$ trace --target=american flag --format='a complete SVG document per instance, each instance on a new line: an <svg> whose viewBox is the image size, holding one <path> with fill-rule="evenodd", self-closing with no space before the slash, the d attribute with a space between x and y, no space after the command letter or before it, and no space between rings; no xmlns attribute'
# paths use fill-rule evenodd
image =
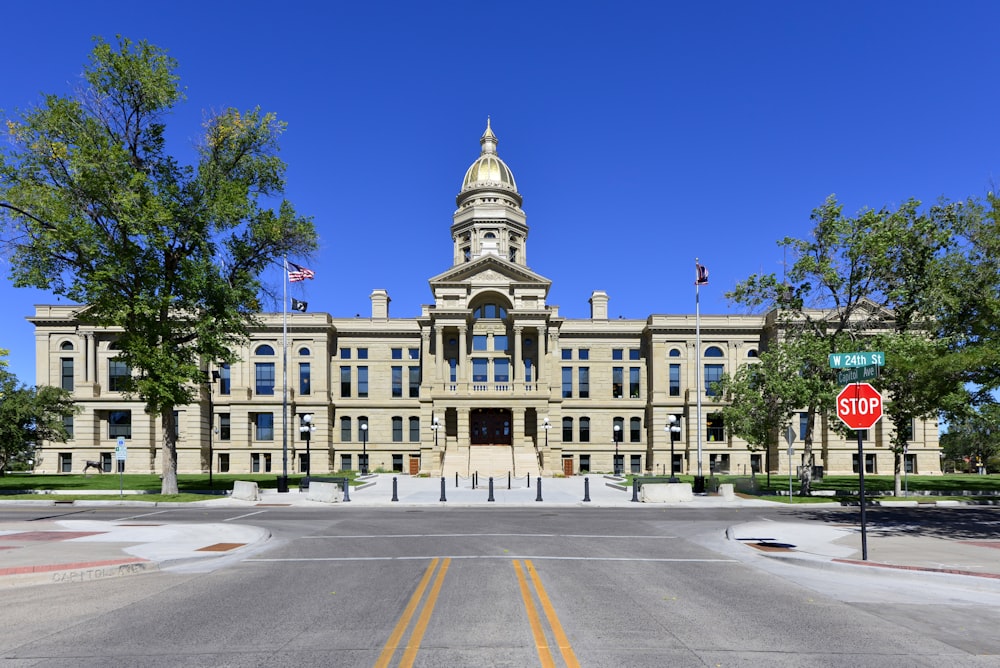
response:
<svg viewBox="0 0 1000 668"><path fill-rule="evenodd" d="M696 262L696 278L695 285L706 285L709 283L708 278L709 273L706 267Z"/></svg>
<svg viewBox="0 0 1000 668"><path fill-rule="evenodd" d="M310 269L301 266L290 262L286 263L292 268L288 272L288 278L289 282L298 282L307 279L313 279L315 276L315 272Z"/></svg>

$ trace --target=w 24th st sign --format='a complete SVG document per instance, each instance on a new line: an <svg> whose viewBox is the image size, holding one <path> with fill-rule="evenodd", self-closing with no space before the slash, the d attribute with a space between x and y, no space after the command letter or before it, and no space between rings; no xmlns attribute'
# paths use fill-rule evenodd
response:
<svg viewBox="0 0 1000 668"><path fill-rule="evenodd" d="M883 414L882 398L879 392L868 383L857 383L844 387L836 398L837 415L848 427L854 430L862 430L871 428L880 420Z"/></svg>

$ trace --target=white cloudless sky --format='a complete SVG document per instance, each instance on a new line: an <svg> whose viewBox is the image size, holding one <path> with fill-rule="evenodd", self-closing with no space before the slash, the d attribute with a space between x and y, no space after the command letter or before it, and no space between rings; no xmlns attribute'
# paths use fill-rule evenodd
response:
<svg viewBox="0 0 1000 668"><path fill-rule="evenodd" d="M554 282L549 299L566 318L588 317L591 291L606 290L613 319L694 311L694 258L709 266L711 283L700 291L703 314L735 312L722 295L753 272L781 272L783 257L776 240L809 235L811 210L835 193L848 213L918 200L981 198L1000 175L1000 52L996 40L1000 2L821 2L470 2L114 2L17 2L4 9L0 106L7 118L38 103L41 93L69 94L78 83L95 35L151 41L174 56L187 98L167 120L171 152L188 163L205 115L227 107L273 111L288 124L281 155L288 164L288 196L301 213L313 216L321 237L319 252L301 262L316 271L316 279L293 285L292 295L338 317L370 314L369 294L378 287L390 292L392 317L414 317L432 298L426 281L452 263L451 217L466 168L479 156L479 139L490 116L500 156L514 172L528 218L527 264ZM25 320L36 304L65 303L52 293L12 287L7 264L0 262L0 298L6 318L0 348L9 348L11 369L25 382L35 383L33 327Z"/></svg>

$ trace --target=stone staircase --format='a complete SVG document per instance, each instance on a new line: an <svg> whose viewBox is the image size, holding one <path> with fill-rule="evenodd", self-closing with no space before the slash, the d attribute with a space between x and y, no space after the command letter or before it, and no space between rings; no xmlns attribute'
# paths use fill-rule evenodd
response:
<svg viewBox="0 0 1000 668"><path fill-rule="evenodd" d="M503 445L477 445L466 448L450 448L445 452L442 470L442 476L451 477L456 474L465 477L477 472L480 478L492 477L504 477L509 473L517 477L528 475L535 477L539 475L538 457L532 445L528 444L519 446Z"/></svg>

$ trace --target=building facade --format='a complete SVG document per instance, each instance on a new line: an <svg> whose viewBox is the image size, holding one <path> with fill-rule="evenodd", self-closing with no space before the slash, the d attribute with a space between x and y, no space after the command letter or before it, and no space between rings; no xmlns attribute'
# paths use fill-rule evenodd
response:
<svg viewBox="0 0 1000 668"><path fill-rule="evenodd" d="M497 140L488 123L481 140L481 154L465 173L451 227L453 265L429 280L433 301L415 318L390 318L390 297L383 289L371 292L371 317L336 318L324 313L287 313L287 339L281 313L263 314L235 365L209 365L199 402L177 408L178 472L257 473L318 473L359 469L365 457L369 469L438 476L479 474L548 475L606 471L698 473L699 458L703 473L788 472L786 451L751 452L743 441L727 434L710 383L754 360L775 328L764 316L701 315L699 349L695 315L651 315L644 320L608 319L608 294L592 292L589 319L565 319L546 301L552 282L527 266L529 227L513 174L497 153ZM109 469L120 437L127 443L126 472L159 472L160 422L120 391L129 370L116 359L116 331L86 326L75 318L79 307L42 305L29 320L35 325L37 382L70 389L82 411L66 423L72 437L65 443L45 443L35 457L37 473L80 472L89 460ZM834 416L818 419L813 445L818 464L830 473L892 473L894 463L889 441L894 427L885 419L865 436L865 462L858 462L856 442L838 432ZM913 473L940 472L937 423L915 423L905 465ZM792 426L804 433L805 413ZM311 415L307 434L302 416Z"/></svg>

